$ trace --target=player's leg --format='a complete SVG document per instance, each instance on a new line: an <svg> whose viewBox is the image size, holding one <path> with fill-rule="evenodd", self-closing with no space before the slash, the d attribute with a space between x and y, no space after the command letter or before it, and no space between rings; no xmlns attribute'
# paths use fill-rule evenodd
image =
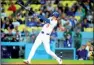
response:
<svg viewBox="0 0 94 65"><path fill-rule="evenodd" d="M44 47L47 53L53 57L53 58L57 60L59 64L62 64L62 60L52 51L51 52L50 45L50 36L45 36L45 39L43 41Z"/></svg>
<svg viewBox="0 0 94 65"><path fill-rule="evenodd" d="M39 35L36 39L33 45L28 57L27 61L30 62L30 61L33 57L37 49L41 43L42 41L41 40L41 36Z"/></svg>

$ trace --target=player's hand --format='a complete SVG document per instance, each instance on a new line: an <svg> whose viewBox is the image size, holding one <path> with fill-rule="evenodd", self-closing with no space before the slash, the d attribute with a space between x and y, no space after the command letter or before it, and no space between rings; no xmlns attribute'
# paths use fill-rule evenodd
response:
<svg viewBox="0 0 94 65"><path fill-rule="evenodd" d="M37 13L35 13L31 16L37 18L39 14Z"/></svg>

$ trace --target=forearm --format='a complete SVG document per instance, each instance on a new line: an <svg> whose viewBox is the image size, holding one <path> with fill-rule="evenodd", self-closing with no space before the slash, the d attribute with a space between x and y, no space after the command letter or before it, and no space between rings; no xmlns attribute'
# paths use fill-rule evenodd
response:
<svg viewBox="0 0 94 65"><path fill-rule="evenodd" d="M38 19L39 18L46 22L46 23L50 23L50 20L45 17L41 15L38 15Z"/></svg>

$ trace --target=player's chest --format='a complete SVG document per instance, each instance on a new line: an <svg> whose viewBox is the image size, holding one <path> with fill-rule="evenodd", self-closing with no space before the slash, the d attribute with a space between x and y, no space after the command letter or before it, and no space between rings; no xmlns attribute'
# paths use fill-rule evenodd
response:
<svg viewBox="0 0 94 65"><path fill-rule="evenodd" d="M57 21L52 20L52 21L49 22L51 23L47 23L45 26L48 28L51 28L52 26L52 28L56 26L57 25Z"/></svg>

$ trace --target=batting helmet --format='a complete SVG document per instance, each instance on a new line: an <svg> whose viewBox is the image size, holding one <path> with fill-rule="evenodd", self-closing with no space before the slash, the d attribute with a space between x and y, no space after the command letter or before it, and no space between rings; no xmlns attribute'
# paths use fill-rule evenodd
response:
<svg viewBox="0 0 94 65"><path fill-rule="evenodd" d="M51 14L57 18L59 17L59 13L57 12L53 12L53 14Z"/></svg>

